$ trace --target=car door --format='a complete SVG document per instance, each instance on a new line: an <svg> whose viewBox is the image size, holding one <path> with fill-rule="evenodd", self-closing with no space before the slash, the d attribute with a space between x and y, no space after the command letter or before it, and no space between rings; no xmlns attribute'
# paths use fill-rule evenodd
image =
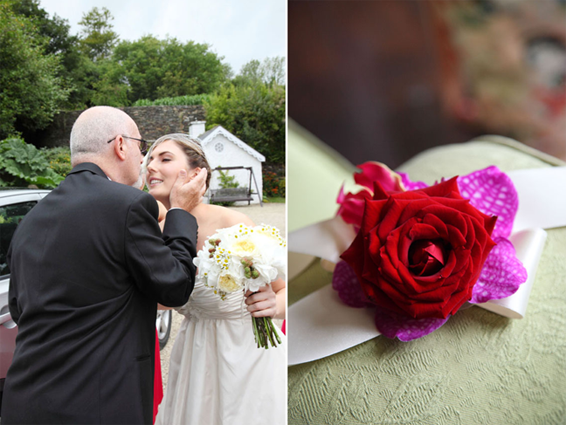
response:
<svg viewBox="0 0 566 425"><path fill-rule="evenodd" d="M17 326L11 318L9 311L8 300L8 294L10 273L6 258L10 242L18 224L23 218L37 203L41 198L47 194L47 191L37 192L39 191L20 192L12 195L10 191L1 191L0 194L0 392L2 391L4 379L8 369L11 364L15 347L15 340L17 333Z"/></svg>

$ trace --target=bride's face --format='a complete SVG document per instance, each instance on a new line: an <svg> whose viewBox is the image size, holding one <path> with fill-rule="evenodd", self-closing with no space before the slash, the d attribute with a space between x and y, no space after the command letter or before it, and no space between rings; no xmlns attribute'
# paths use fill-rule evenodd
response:
<svg viewBox="0 0 566 425"><path fill-rule="evenodd" d="M169 196L180 170L183 169L187 171L188 179L190 179L192 174L188 164L186 156L180 147L174 141L168 140L160 144L153 150L148 162L146 180L149 192L156 199L167 205L169 204Z"/></svg>

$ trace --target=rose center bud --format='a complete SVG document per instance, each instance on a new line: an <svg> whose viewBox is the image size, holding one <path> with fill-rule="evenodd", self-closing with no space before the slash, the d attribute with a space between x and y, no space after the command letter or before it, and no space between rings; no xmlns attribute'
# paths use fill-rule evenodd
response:
<svg viewBox="0 0 566 425"><path fill-rule="evenodd" d="M409 268L412 273L419 276L429 276L438 272L444 267L446 255L446 247L444 242L440 239L434 240L419 240L414 242L409 249Z"/></svg>

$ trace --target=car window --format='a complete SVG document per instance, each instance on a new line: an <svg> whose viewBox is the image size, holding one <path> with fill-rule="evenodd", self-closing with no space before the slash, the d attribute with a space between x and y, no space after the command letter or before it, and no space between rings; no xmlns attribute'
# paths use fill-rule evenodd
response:
<svg viewBox="0 0 566 425"><path fill-rule="evenodd" d="M23 218L37 203L37 201L31 201L27 202L9 205L0 207L0 276L8 275L10 273L6 258L9 246L17 226Z"/></svg>

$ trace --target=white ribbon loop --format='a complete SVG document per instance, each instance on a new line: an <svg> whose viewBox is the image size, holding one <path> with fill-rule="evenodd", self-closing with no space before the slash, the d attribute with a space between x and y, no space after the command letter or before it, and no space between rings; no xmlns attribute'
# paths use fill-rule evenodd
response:
<svg viewBox="0 0 566 425"><path fill-rule="evenodd" d="M366 308L350 308L341 301L331 285L327 285L298 301L289 308L289 315L292 319L292 325L291 336L288 341L288 365L300 364L326 357L367 341L379 335L373 320L373 310Z"/></svg>
<svg viewBox="0 0 566 425"><path fill-rule="evenodd" d="M513 244L516 251L516 256L523 264L527 271L528 275L527 281L523 283L515 293L509 297L497 300L491 300L485 303L476 305L483 308L503 316L515 319L520 319L524 317L526 311L531 290L534 282L539 261L541 257L548 233L542 229L535 229L525 230L511 235L510 240Z"/></svg>
<svg viewBox="0 0 566 425"><path fill-rule="evenodd" d="M293 232L289 233L288 242L289 250L296 253L311 255L336 263L340 262L340 255L350 246L356 235L353 226L346 223L338 216L332 219L313 224Z"/></svg>
<svg viewBox="0 0 566 425"><path fill-rule="evenodd" d="M550 167L546 168L528 169L511 171L506 173L511 179L519 196L519 206L513 226L513 233L524 229L535 228L549 229L566 226L566 167Z"/></svg>

